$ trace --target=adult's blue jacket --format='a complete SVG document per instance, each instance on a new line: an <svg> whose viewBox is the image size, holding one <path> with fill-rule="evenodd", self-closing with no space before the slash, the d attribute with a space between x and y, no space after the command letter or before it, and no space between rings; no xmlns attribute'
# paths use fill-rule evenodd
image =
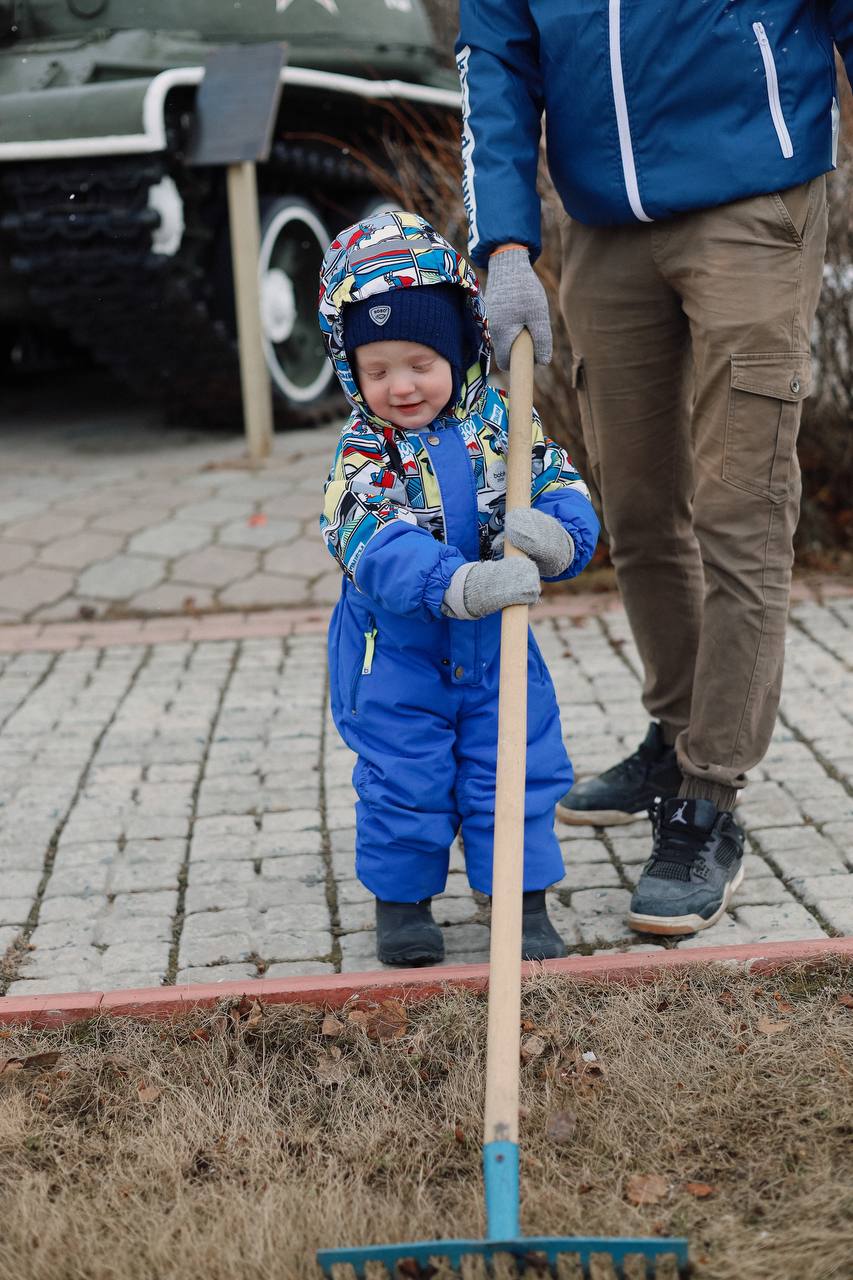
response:
<svg viewBox="0 0 853 1280"><path fill-rule="evenodd" d="M839 48L853 81L853 0L461 0L457 58L463 94L464 189L470 229L469 255L481 265L499 243L526 243L536 257L540 248L540 211L535 181L543 111L549 170L568 214L586 224L605 225L658 220L685 211L788 188L825 172L835 166L839 117L833 44Z"/></svg>

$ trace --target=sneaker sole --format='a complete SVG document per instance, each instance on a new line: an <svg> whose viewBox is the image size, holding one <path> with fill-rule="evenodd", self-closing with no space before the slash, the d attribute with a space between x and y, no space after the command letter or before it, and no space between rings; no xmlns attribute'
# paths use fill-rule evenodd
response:
<svg viewBox="0 0 853 1280"><path fill-rule="evenodd" d="M629 824L647 818L647 810L641 810L634 813L617 810L576 810L570 809L558 803L556 807L556 813L559 819L570 825L599 827Z"/></svg>
<svg viewBox="0 0 853 1280"><path fill-rule="evenodd" d="M682 916L654 916L629 912L627 919L629 926L637 932L668 936L689 935L706 929L717 923L727 909L732 897L744 879L744 870L742 865L732 882L726 886L723 900L718 910L710 917L706 919L694 913Z"/></svg>

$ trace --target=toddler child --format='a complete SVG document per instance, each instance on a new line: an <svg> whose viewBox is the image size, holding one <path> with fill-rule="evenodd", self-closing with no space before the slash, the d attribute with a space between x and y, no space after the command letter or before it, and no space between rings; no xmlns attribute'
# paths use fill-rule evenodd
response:
<svg viewBox="0 0 853 1280"><path fill-rule="evenodd" d="M326 484L321 530L345 577L329 630L331 705L338 731L356 754L356 875L376 898L377 957L388 965L436 964L443 956L442 934L431 914L431 898L445 889L451 845L461 826L467 877L472 888L491 894L501 610L505 605L537 602L541 581L573 577L588 563L599 527L586 487L563 450L544 436L536 413L531 423L532 472L531 509L505 513L508 412L506 393L487 385L491 346L479 286L471 267L428 223L409 212L377 214L344 230L329 246L321 269L320 323L329 358L351 407ZM564 944L546 913L545 890L565 874L554 829L555 806L572 782L553 684L530 632L522 956L538 960L567 954ZM504 524L513 543L531 558L500 558Z"/></svg>

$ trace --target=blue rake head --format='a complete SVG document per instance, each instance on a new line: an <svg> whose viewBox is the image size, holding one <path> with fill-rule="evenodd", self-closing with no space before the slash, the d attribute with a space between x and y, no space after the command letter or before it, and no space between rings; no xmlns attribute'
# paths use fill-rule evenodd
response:
<svg viewBox="0 0 853 1280"><path fill-rule="evenodd" d="M336 1280L345 1280L346 1276L365 1277L367 1263L383 1264L390 1279L426 1280L434 1273L431 1264L441 1258L454 1269L461 1268L463 1258L482 1259L479 1269L465 1267L472 1279L489 1276L489 1264L498 1255L509 1256L516 1264L516 1271L502 1267L501 1277L552 1277L557 1280L589 1280L594 1258L609 1258L611 1271L597 1270L595 1274L624 1280L629 1274L632 1280L675 1280L687 1276L688 1258L687 1240L682 1238L606 1238L519 1237L511 1240L445 1240L320 1250L317 1259L325 1275ZM352 1271L334 1273L333 1268L348 1264ZM632 1259L630 1272L625 1272L625 1262ZM408 1265L401 1271L396 1266L405 1260ZM371 1280L378 1275L372 1269Z"/></svg>

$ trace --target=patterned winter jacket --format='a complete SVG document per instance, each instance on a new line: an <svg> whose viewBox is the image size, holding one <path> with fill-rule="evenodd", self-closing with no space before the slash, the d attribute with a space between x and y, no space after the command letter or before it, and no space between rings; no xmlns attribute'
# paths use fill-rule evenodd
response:
<svg viewBox="0 0 853 1280"><path fill-rule="evenodd" d="M360 597L402 619L449 624L440 607L453 573L467 561L490 558L504 522L508 417L506 393L487 386L490 340L478 283L471 267L427 222L411 213L386 213L348 228L329 247L322 267L319 306L320 324L327 350L353 412L344 426L326 485L321 527L327 546L345 573L344 596L353 602ZM373 415L363 400L343 346L342 307L388 289L441 283L459 284L468 294L471 328L480 352L463 379L457 403L437 421L419 430L403 430ZM533 504L560 520L575 542L575 557L563 577L573 577L586 565L595 548L599 526L586 487L564 451L544 435L536 413L531 424ZM476 628L480 623L452 622L453 628ZM422 645L435 644L435 635L423 637Z"/></svg>

